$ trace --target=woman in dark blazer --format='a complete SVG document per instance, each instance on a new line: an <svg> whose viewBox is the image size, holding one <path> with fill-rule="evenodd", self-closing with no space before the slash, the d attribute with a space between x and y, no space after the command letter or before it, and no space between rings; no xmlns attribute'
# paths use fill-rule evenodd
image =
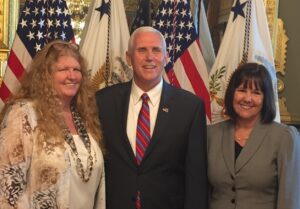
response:
<svg viewBox="0 0 300 209"><path fill-rule="evenodd" d="M248 63L239 67L233 74L229 83L225 96L225 113L230 118L226 121L213 125L208 128L208 174L210 185L209 209L300 209L300 137L298 132L294 127L290 127L273 121L276 113L272 82L269 74L264 66L254 63Z"/></svg>

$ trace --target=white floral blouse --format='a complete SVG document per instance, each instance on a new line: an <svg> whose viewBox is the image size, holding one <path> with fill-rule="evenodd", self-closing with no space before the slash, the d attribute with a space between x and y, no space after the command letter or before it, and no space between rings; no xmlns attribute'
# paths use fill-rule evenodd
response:
<svg viewBox="0 0 300 209"><path fill-rule="evenodd" d="M39 131L35 128L37 123L35 110L30 102L19 102L11 106L1 124L0 131L0 209L39 209L43 208L52 209L70 209L70 203L75 200L70 199L71 190L70 192L71 166L71 161L68 149L68 144L61 146L49 143L53 140L46 140L50 142L41 142ZM90 197L94 204L92 204L94 209L105 209L105 188L103 158L100 151L101 156L97 160L101 162L98 174L99 178L93 186L97 187L95 195Z"/></svg>

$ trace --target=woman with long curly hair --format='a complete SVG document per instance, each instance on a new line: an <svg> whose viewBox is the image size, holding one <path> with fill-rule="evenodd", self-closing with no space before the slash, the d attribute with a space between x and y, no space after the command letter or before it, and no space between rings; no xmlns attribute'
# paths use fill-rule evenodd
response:
<svg viewBox="0 0 300 209"><path fill-rule="evenodd" d="M0 115L1 124L0 135L0 204L2 209L17 208L46 208L75 209L79 208L92 209L105 209L105 184L104 175L102 134L96 108L94 91L91 86L84 58L80 55L77 45L60 40L56 40L46 45L34 58L22 82L21 89L6 104Z"/></svg>

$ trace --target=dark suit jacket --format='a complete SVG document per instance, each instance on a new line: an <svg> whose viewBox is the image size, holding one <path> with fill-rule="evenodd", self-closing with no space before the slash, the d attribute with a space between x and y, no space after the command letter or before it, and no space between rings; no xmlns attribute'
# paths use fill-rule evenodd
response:
<svg viewBox="0 0 300 209"><path fill-rule="evenodd" d="M229 120L208 127L208 171L211 188L210 203L210 209L300 209L300 139L298 131L294 128L279 124L275 122L268 124L257 123L254 128L247 143L235 161L234 124Z"/></svg>
<svg viewBox="0 0 300 209"><path fill-rule="evenodd" d="M135 156L129 142L126 131L127 116L131 86L131 82L121 84L118 84L108 88L98 91L96 95L97 103L99 110L99 117L102 125L107 150L107 154L105 164L107 196L107 209L134 209L137 190L141 192L141 201L142 209L207 209L207 183L206 128L206 120L204 104L194 95L186 91L172 87L164 81L161 99L156 122L151 142L139 167L136 163Z"/></svg>

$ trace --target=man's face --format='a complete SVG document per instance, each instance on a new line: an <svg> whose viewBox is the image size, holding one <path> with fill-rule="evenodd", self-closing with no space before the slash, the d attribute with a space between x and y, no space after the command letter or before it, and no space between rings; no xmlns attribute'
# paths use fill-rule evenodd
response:
<svg viewBox="0 0 300 209"><path fill-rule="evenodd" d="M154 32L139 32L135 37L133 41L132 49L126 53L127 63L133 67L134 79L135 83L145 92L151 89L160 82L162 76L162 72L167 62L168 55L163 48L163 42L160 35Z"/></svg>

